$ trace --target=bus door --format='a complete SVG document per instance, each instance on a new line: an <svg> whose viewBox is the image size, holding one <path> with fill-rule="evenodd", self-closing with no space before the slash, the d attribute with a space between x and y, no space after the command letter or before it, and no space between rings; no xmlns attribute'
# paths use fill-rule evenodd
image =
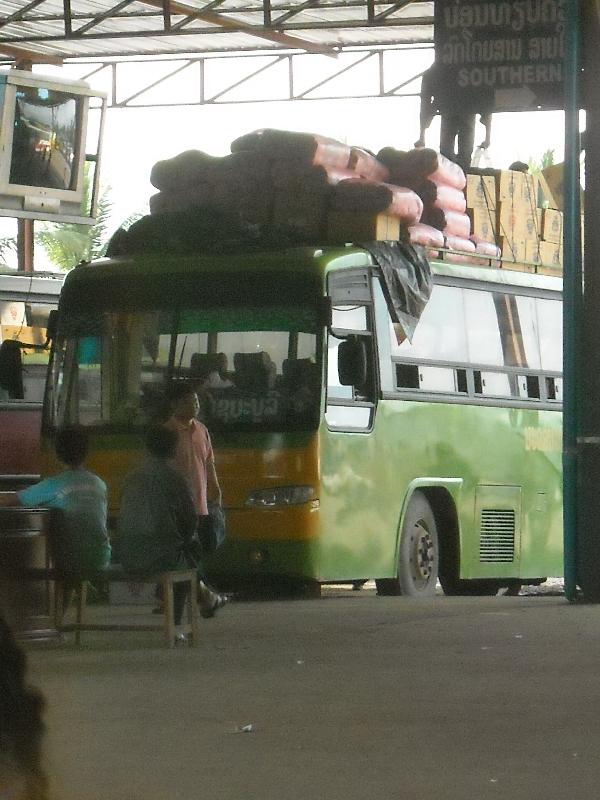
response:
<svg viewBox="0 0 600 800"><path fill-rule="evenodd" d="M380 499L379 482L384 465L378 461L375 439L378 387L374 311L370 271L363 269L334 272L329 275L328 289L332 310L331 324L327 336L325 412L321 438L321 502L322 536L321 571L324 579L330 580L376 574L374 563L379 561L379 547L377 543L378 505Z"/></svg>
<svg viewBox="0 0 600 800"><path fill-rule="evenodd" d="M328 333L327 370L327 397L326 420L330 430L368 432L373 427L377 393L373 316L373 306L369 275L367 271L353 272L332 273L329 280L329 291L332 309L331 325Z"/></svg>

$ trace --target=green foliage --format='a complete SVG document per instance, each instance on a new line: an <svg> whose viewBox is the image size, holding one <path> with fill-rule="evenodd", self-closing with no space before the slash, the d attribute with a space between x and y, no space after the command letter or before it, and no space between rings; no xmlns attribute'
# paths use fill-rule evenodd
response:
<svg viewBox="0 0 600 800"><path fill-rule="evenodd" d="M45 250L50 261L60 269L68 271L82 261L94 260L105 255L110 237L109 222L112 209L112 202L110 198L111 187L107 187L99 194L96 218L93 225L44 222L35 232L35 243ZM81 207L83 212L87 213L90 207L92 185L92 177L87 163L84 178L83 196ZM10 251L17 252L17 237L0 237L0 266ZM120 226L126 229L143 215L139 212L131 214Z"/></svg>
<svg viewBox="0 0 600 800"><path fill-rule="evenodd" d="M110 187L106 187L99 196L95 223L91 226L82 224L68 223L52 223L46 222L36 234L36 242L44 248L50 260L61 269L68 270L72 268L82 261L90 260L99 256L107 238L108 230L108 221L112 207L112 203L110 199ZM93 184L91 171L87 163L84 175L83 196L81 206L82 210L85 214L90 207L91 195Z"/></svg>
<svg viewBox="0 0 600 800"><path fill-rule="evenodd" d="M534 174L538 174L548 167L554 165L554 149L548 149L543 154L540 160L537 161L530 157L528 164L530 173Z"/></svg>
<svg viewBox="0 0 600 800"><path fill-rule="evenodd" d="M36 233L36 240L45 250L50 260L61 269L69 270L82 261L92 260L104 256L110 237L109 222L113 205L110 197L111 187L106 187L99 195L95 222L92 226L72 223L44 223L43 227ZM87 164L84 176L84 189L82 203L82 208L86 213L90 206L92 186L92 176ZM135 213L130 216L122 226L127 227L136 219L140 217L142 213Z"/></svg>
<svg viewBox="0 0 600 800"><path fill-rule="evenodd" d="M10 251L16 253L17 247L17 241L15 237L0 237L0 266L6 266L6 258Z"/></svg>

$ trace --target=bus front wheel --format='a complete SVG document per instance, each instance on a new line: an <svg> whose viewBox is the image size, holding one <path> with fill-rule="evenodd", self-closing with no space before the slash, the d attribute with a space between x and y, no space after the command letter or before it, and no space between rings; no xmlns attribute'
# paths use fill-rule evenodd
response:
<svg viewBox="0 0 600 800"><path fill-rule="evenodd" d="M433 596L435 593L439 567L439 553L437 529L434 513L424 493L418 490L412 494L405 516L401 531L397 574L395 578L377 579L376 584L379 595L402 595L414 597Z"/></svg>

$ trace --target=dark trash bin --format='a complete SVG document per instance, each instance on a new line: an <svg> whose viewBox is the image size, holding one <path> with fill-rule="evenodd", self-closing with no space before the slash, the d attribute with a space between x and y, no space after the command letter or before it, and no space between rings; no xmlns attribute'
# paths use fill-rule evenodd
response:
<svg viewBox="0 0 600 800"><path fill-rule="evenodd" d="M27 581L19 573L28 568L44 568L50 566L50 535L53 517L52 511L45 509L10 508L0 508L0 612L12 627L17 638L23 640L46 640L56 638L60 635L55 626L52 612L54 603L54 583L47 580Z"/></svg>

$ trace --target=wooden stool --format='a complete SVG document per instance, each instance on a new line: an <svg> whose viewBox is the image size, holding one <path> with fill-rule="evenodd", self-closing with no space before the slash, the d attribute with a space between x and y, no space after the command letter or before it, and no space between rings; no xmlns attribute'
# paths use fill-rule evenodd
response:
<svg viewBox="0 0 600 800"><path fill-rule="evenodd" d="M151 575L127 574L120 565L113 565L93 575L59 575L55 573L55 616L56 626L63 631L75 631L75 643L80 644L82 631L132 631L163 630L166 645L171 648L175 646L176 637L180 634L187 634L189 646L195 646L199 640L197 577L196 569L176 570ZM84 619L87 599L87 585L90 580L105 581L111 583L115 582L160 584L162 588L164 604L163 624L86 623ZM186 599L187 621L176 626L174 618L174 584L189 582L190 589ZM76 622L63 625L65 586L74 588L76 595Z"/></svg>

